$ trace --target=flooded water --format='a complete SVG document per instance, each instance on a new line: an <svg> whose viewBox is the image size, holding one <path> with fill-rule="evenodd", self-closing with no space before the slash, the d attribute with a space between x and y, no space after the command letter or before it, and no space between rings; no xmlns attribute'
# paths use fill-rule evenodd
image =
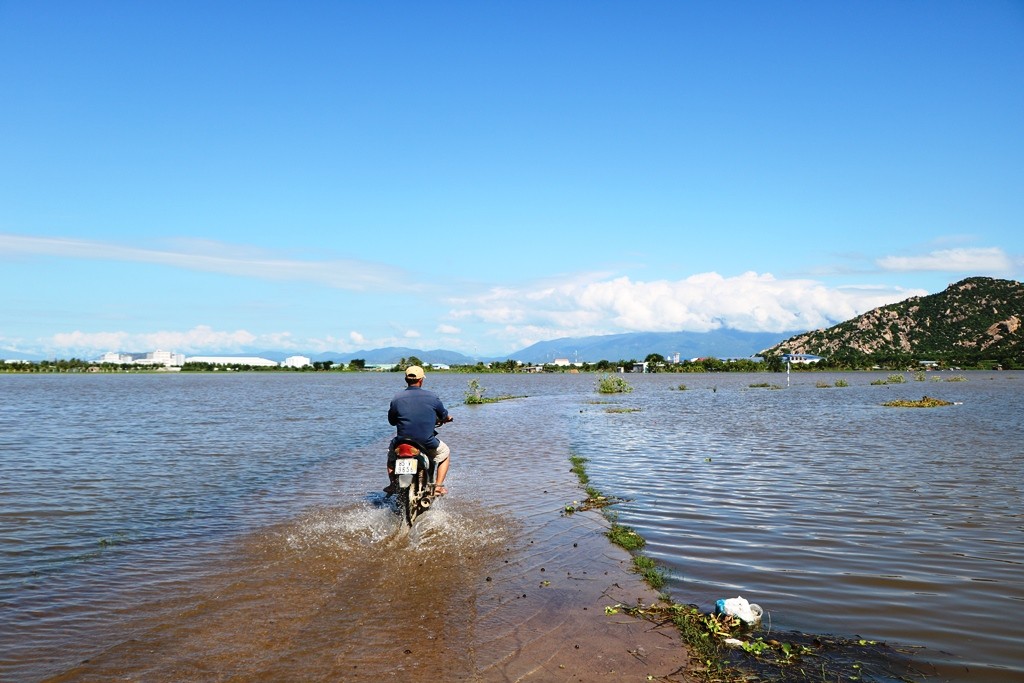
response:
<svg viewBox="0 0 1024 683"><path fill-rule="evenodd" d="M897 642L933 663L948 681L1018 681L1024 674L1022 620L1011 617L1024 607L1024 429L1024 374L963 372L967 382L951 382L941 373L901 385L871 386L877 374L794 374L788 387L785 375L628 375L634 392L605 398L595 393L596 375L429 375L428 380L456 417L441 435L453 448L450 494L409 532L382 495L387 403L401 379L389 374L255 373L246 375L0 376L0 681L143 680L563 680L568 669L595 680L649 652L651 672L661 676L674 654L655 645L617 647L645 636L599 615L612 582L631 600L651 596L625 574L628 557L607 543L598 514L559 515L580 494L568 469L569 454L587 457L592 486L629 500L617 506L619 519L648 538L646 552L671 571L668 593L709 610L717 598L741 595L765 608L771 627ZM491 394L529 397L482 406L461 405L468 380L477 379ZM957 404L929 410L882 408L881 402L928 394ZM817 388L842 377L850 386ZM772 381L779 389L750 387Z"/></svg>

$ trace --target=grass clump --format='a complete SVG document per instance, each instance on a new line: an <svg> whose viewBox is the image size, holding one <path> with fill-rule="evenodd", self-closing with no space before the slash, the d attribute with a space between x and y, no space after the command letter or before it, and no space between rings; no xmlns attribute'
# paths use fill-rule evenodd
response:
<svg viewBox="0 0 1024 683"><path fill-rule="evenodd" d="M570 471L576 475L581 485L586 486L589 482L589 477L585 470L584 464L589 460L583 457L574 454L570 456L570 461L572 466Z"/></svg>
<svg viewBox="0 0 1024 683"><path fill-rule="evenodd" d="M834 384L835 387L839 387L840 388L844 387L848 387L849 385L847 381L843 379L837 379Z"/></svg>
<svg viewBox="0 0 1024 683"><path fill-rule="evenodd" d="M470 405L475 405L498 402L500 401L524 397L520 396L507 395L496 397L484 397L486 390L476 379L468 381L468 387L465 393L465 404Z"/></svg>
<svg viewBox="0 0 1024 683"><path fill-rule="evenodd" d="M947 401L926 396L923 396L921 400L917 401L909 400L894 400L882 404L886 407L908 407L923 408L938 407L952 405L952 403Z"/></svg>
<svg viewBox="0 0 1024 683"><path fill-rule="evenodd" d="M645 539L641 536L632 528L621 524L613 520L610 529L606 534L612 543L616 544L628 551L638 550L646 544Z"/></svg>
<svg viewBox="0 0 1024 683"><path fill-rule="evenodd" d="M664 586L667 579L667 572L662 568L657 566L656 562L651 558L641 555L635 555L633 558L633 566L635 571L640 574L649 585L656 590L660 590Z"/></svg>
<svg viewBox="0 0 1024 683"><path fill-rule="evenodd" d="M598 393L604 394L623 393L628 393L633 391L633 387L621 377L606 375L598 381L597 388Z"/></svg>
<svg viewBox="0 0 1024 683"><path fill-rule="evenodd" d="M629 407L615 407L611 408L607 408L605 412L610 413L623 413L640 412L641 408Z"/></svg>

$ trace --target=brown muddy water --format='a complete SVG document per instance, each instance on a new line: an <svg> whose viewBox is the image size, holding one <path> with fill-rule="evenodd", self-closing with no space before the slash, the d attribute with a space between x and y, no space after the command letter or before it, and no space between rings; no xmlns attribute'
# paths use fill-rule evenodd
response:
<svg viewBox="0 0 1024 683"><path fill-rule="evenodd" d="M1022 515L1024 374L979 372L906 377L906 384L871 385L882 373L765 375L628 375L634 392L607 397L593 391L599 375L428 375L456 419L441 432L454 451L449 495L409 531L382 495L387 402L401 380L390 374L277 374L0 377L0 681L415 680L634 680L670 676L687 661L672 632L603 611L606 605L656 598L628 569L629 557L604 539L605 522L597 513L560 514L582 495L568 470L570 454L585 456L592 486L624 498L616 513L649 540L645 551L671 573L667 589L674 599L711 609L716 599L742 595L766 609L766 627L885 640L934 665L938 681L1018 681L1024 679L1024 625L1024 524ZM477 379L490 394L528 397L484 406L462 406L468 380ZM881 402L927 394L956 403L941 409L884 409Z"/></svg>

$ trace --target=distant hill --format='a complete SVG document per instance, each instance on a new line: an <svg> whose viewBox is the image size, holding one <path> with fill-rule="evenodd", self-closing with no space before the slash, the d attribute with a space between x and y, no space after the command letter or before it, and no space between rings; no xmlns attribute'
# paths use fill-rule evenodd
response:
<svg viewBox="0 0 1024 683"><path fill-rule="evenodd" d="M852 319L829 328L796 335L763 350L761 354L800 353L840 357L854 354L889 355L905 354L916 357L957 358L970 360L1008 358L1024 359L1024 286L1021 282L983 277L971 277L951 285L940 293L907 299L901 302L876 308Z"/></svg>
<svg viewBox="0 0 1024 683"><path fill-rule="evenodd" d="M530 363L545 363L560 358L576 361L587 362L629 360L642 360L651 353L657 353L669 358L678 353L681 360L702 357L730 358L751 356L766 345L774 343L788 333L756 333L725 329L705 333L685 332L672 332L660 333L648 332L568 338L540 342L509 355L512 359Z"/></svg>
<svg viewBox="0 0 1024 683"><path fill-rule="evenodd" d="M473 358L457 352L442 349L424 350L405 347L390 347L341 353L329 352L310 357L315 361L333 361L337 363L347 363L354 359L363 359L368 364L390 364L414 356L427 364L471 365L481 361L485 362L512 359L527 363L549 363L560 357L574 361L595 363L599 361L642 360L651 353L658 353L668 358L678 353L681 359L700 357L747 357L755 354L758 349L775 342L787 333L751 333L732 330L719 330L706 333L680 332L658 333L636 333L566 338L540 342L505 356L482 358ZM281 353L263 352L262 357L274 359Z"/></svg>
<svg viewBox="0 0 1024 683"><path fill-rule="evenodd" d="M327 352L311 357L312 361L331 361L348 363L353 359L361 359L370 365L393 364L413 356L428 364L460 365L474 365L478 360L457 352L441 349L425 350L402 347L387 347L376 349L342 353Z"/></svg>

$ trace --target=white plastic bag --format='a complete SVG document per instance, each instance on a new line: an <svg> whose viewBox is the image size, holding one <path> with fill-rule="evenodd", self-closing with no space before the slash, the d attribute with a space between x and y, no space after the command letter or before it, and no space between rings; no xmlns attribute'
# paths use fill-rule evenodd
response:
<svg viewBox="0 0 1024 683"><path fill-rule="evenodd" d="M749 625L753 625L759 622L763 613L761 607L755 604L751 604L745 599L741 597L726 599L716 601L716 612L737 618Z"/></svg>

